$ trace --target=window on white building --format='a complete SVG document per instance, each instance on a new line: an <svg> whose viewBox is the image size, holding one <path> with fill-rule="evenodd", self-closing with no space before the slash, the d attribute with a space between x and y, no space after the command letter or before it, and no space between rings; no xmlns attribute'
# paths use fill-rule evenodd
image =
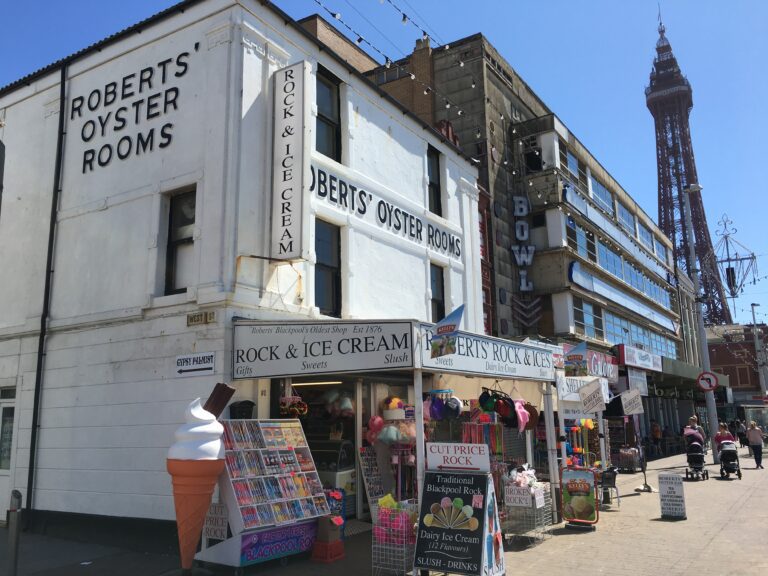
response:
<svg viewBox="0 0 768 576"><path fill-rule="evenodd" d="M431 322L437 322L441 320L445 317L445 292L444 269L438 265L430 264L431 300Z"/></svg>
<svg viewBox="0 0 768 576"><path fill-rule="evenodd" d="M11 452L13 432L14 416L15 408L12 406L2 406L0 409L0 470L9 470L11 461Z"/></svg>
<svg viewBox="0 0 768 576"><path fill-rule="evenodd" d="M165 295L183 293L194 281L194 234L196 199L195 189L174 194L170 198L168 233L165 273Z"/></svg>
<svg viewBox="0 0 768 576"><path fill-rule="evenodd" d="M437 215L442 216L442 190L440 168L440 152L429 144L427 154L427 168L428 180L429 202L429 211Z"/></svg>
<svg viewBox="0 0 768 576"><path fill-rule="evenodd" d="M315 275L315 305L319 308L321 313L327 316L341 317L341 268L340 245L340 228L317 218L315 232L315 250L316 254Z"/></svg>
<svg viewBox="0 0 768 576"><path fill-rule="evenodd" d="M316 87L317 110L316 129L316 150L322 154L341 163L341 132L340 99L339 92L340 80L324 68L318 65Z"/></svg>
<svg viewBox="0 0 768 576"><path fill-rule="evenodd" d="M666 264L668 263L667 248L658 238L654 238L655 251L656 255L660 260Z"/></svg>

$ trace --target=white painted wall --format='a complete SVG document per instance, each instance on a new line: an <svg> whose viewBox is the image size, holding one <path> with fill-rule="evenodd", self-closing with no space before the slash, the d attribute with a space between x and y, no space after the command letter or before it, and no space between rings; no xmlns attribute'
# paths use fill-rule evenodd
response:
<svg viewBox="0 0 768 576"><path fill-rule="evenodd" d="M429 318L429 262L446 266L447 309L468 303L464 329L482 332L476 169L410 119L256 1L233 5L229 0L209 0L75 62L68 71L67 136L54 264L53 292L41 408L34 506L39 509L165 519L174 517L165 454L190 399L208 396L215 382L231 379L231 316L267 319L314 317L313 261L277 265L258 258L269 254L271 199L271 75L282 66L306 59L315 71L319 60L345 83L344 167L313 153L312 159L351 179L365 182L373 193L458 236L462 243L462 255L451 257L396 235L375 221L353 217L313 195L304 207L310 231L316 215L343 226L344 295L343 314L345 318ZM0 385L18 386L16 448L8 485L26 492L36 357L58 118L58 77L55 72L0 98L0 113L7 123L0 133L7 150L3 206L0 215L0 269L15 272L0 283ZM148 68L168 59L166 81L124 100L128 107L149 95L173 88L176 102L155 118L135 117L117 132L108 130L120 102L72 115L72 102ZM183 295L163 296L168 193L189 185L196 186L194 285ZM86 152L118 141L154 129L153 151L82 171ZM428 214L426 208L426 142L442 151L445 219ZM202 351L217 353L215 375L180 379L174 375L175 356ZM216 324L187 328L186 314L202 308L217 312ZM83 124L100 116L106 132L83 138ZM252 398L265 382L238 383L238 398ZM165 123L173 123L171 143L161 149L159 135ZM310 77L310 103L314 98L314 76ZM0 504L9 500L0 484Z"/></svg>

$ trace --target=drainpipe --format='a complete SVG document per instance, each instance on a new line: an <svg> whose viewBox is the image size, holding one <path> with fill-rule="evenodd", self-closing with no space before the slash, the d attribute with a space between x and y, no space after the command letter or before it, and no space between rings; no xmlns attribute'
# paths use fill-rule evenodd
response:
<svg viewBox="0 0 768 576"><path fill-rule="evenodd" d="M59 120L56 149L56 154L50 217L43 304L40 323L32 417L26 500L26 509L32 511L32 505L35 473L36 451L39 423L40 399L42 387L47 331L47 324L49 315L53 272L53 262L57 214L59 201L63 154L64 127L66 106L66 78L68 62L61 64ZM29 513L24 517L29 520Z"/></svg>

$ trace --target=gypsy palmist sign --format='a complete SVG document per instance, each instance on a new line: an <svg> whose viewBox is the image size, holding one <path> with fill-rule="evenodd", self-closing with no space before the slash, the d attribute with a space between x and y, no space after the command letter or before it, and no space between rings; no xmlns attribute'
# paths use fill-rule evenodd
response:
<svg viewBox="0 0 768 576"><path fill-rule="evenodd" d="M308 64L303 61L275 72L274 107L272 221L271 254L273 258L281 260L301 259L303 251L303 226L302 222L304 185L305 181L304 151L306 123L305 118L305 80Z"/></svg>

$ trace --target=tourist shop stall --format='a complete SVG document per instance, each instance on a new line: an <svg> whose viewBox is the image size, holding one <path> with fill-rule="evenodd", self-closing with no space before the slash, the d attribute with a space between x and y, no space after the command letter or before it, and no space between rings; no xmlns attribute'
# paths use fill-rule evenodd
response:
<svg viewBox="0 0 768 576"><path fill-rule="evenodd" d="M552 351L539 347L459 331L451 353L432 358L432 325L409 320L313 321L263 322L237 319L234 323L233 374L244 392L252 390L252 417L224 425L232 433L233 461L246 466L231 465L219 484L231 537L201 551L197 558L240 567L302 550L273 540L263 551L252 548L268 540L266 534L280 529L306 549L315 534L316 517L327 511L319 497L321 490L343 491L347 517L373 521L373 560L404 572L411 569L415 537L412 526L426 466L425 442L484 443L498 455L496 473L503 493L502 464L508 464L504 472L533 461L532 441L535 430L517 420L511 428L495 410L482 410L479 404L482 396L505 397L528 416L541 414L547 445L552 453L544 476L558 481L552 401L554 374ZM248 441L267 443L265 433L274 439L276 429L282 432L283 443L272 447L278 459L267 463L292 469L265 494L299 501L284 511L279 504L272 515L252 516L254 502L271 472L262 465L249 472L248 450L262 449ZM297 475L303 478L299 486L288 486Z"/></svg>

